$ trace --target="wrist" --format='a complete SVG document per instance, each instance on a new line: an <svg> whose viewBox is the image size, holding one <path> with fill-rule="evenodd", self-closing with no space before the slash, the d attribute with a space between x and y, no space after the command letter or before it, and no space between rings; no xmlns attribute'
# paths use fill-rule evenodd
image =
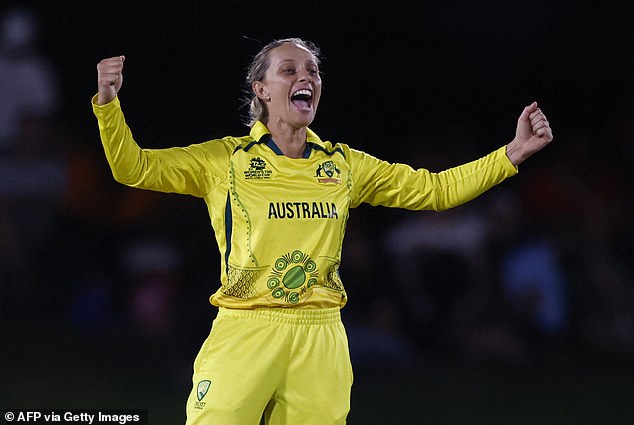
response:
<svg viewBox="0 0 634 425"><path fill-rule="evenodd" d="M525 152L522 148L522 143L516 138L506 145L506 154L512 164L516 167L520 165L526 158Z"/></svg>
<svg viewBox="0 0 634 425"><path fill-rule="evenodd" d="M110 90L104 90L100 88L98 91L96 99L95 98L97 106L102 106L111 102L116 97L116 93L114 93Z"/></svg>

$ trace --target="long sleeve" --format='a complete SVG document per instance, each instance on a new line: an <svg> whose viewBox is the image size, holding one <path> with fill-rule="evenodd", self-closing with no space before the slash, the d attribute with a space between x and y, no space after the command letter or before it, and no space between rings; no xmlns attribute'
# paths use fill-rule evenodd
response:
<svg viewBox="0 0 634 425"><path fill-rule="evenodd" d="M353 173L353 187L352 206L355 207L364 202L373 205L404 208L414 210L431 210L440 211L458 206L476 197L511 176L517 173L517 169L506 156L505 147L501 147L487 156L460 166L448 169L439 173L434 173L424 169L415 170L411 167L403 164L394 164L383 161L365 153L351 149L350 153Z"/></svg>
<svg viewBox="0 0 634 425"><path fill-rule="evenodd" d="M185 147L178 147L163 149L142 149L136 142L125 120L118 97L111 102L101 106L97 105L94 97L92 103L93 111L98 121L99 130L106 157L111 168L114 178L119 182L129 186L163 192L170 192L204 197L208 193L226 177L229 158L236 144L235 140L231 138L214 140Z"/></svg>

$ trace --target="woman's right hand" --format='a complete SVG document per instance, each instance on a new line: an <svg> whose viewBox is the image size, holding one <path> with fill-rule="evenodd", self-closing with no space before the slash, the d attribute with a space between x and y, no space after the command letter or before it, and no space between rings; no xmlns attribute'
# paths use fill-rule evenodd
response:
<svg viewBox="0 0 634 425"><path fill-rule="evenodd" d="M123 80L122 72L125 59L123 55L105 59L104 59L97 65L98 77L98 92L97 105L103 105L109 103L114 99L121 88Z"/></svg>

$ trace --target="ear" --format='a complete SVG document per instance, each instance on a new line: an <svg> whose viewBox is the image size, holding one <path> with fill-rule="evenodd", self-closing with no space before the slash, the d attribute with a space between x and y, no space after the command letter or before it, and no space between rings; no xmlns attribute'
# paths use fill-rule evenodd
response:
<svg viewBox="0 0 634 425"><path fill-rule="evenodd" d="M256 96L260 99L264 101L270 100L270 96L265 84L260 81L257 81L252 84L252 88Z"/></svg>

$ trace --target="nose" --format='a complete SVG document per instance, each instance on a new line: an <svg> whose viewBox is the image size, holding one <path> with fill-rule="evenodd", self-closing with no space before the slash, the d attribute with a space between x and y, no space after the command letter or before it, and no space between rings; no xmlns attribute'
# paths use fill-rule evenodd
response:
<svg viewBox="0 0 634 425"><path fill-rule="evenodd" d="M300 74L299 82L312 82L312 77L310 73L307 69L303 69Z"/></svg>

